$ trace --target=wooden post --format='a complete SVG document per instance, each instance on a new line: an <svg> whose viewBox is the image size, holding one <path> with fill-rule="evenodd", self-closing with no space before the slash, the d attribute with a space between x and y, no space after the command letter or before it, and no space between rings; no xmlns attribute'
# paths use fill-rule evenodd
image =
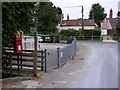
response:
<svg viewBox="0 0 120 90"><path fill-rule="evenodd" d="M41 71L43 71L44 65L43 64L44 60L43 59L43 55L44 51L42 49L41 56L42 56L41 59Z"/></svg>
<svg viewBox="0 0 120 90"><path fill-rule="evenodd" d="M45 60L45 73L47 70L47 60L46 62L47 58L47 50L45 48L44 52Z"/></svg>
<svg viewBox="0 0 120 90"><path fill-rule="evenodd" d="M93 41L93 37L92 35L92 39Z"/></svg>
<svg viewBox="0 0 120 90"><path fill-rule="evenodd" d="M19 52L17 55L17 59L18 69L18 76L19 74Z"/></svg>
<svg viewBox="0 0 120 90"><path fill-rule="evenodd" d="M35 31L34 29L34 51L33 64L33 76L36 77L37 75L37 19L35 19L36 21L36 27L35 25L36 29Z"/></svg>
<svg viewBox="0 0 120 90"><path fill-rule="evenodd" d="M10 76L12 76L12 53L10 53Z"/></svg>
<svg viewBox="0 0 120 90"><path fill-rule="evenodd" d="M20 60L21 68L22 70L22 55L20 55Z"/></svg>
<svg viewBox="0 0 120 90"><path fill-rule="evenodd" d="M37 33L35 31L34 38L34 53L33 66L33 74L35 78L37 75Z"/></svg>
<svg viewBox="0 0 120 90"><path fill-rule="evenodd" d="M102 38L104 37L100 36L100 40L104 39Z"/></svg>
<svg viewBox="0 0 120 90"><path fill-rule="evenodd" d="M83 39L84 41L84 37L83 35Z"/></svg>

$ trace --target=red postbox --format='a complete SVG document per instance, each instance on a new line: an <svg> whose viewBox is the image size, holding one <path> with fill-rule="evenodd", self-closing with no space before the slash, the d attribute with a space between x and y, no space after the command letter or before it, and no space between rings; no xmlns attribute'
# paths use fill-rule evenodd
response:
<svg viewBox="0 0 120 90"><path fill-rule="evenodd" d="M17 37L16 39L15 46L15 52L18 53L22 53L22 38L21 37Z"/></svg>

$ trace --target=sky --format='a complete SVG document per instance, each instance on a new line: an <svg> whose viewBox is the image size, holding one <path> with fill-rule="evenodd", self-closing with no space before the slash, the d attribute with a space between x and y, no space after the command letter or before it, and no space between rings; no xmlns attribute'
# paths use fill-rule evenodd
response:
<svg viewBox="0 0 120 90"><path fill-rule="evenodd" d="M64 20L68 19L67 18L67 14L69 14L69 18L71 19L75 19L82 18L81 9L83 8L79 7L75 7L78 6L83 6L84 8L84 19L87 19L89 17L89 13L92 6L92 4L99 3L103 8L104 6L105 12L106 14L107 12L107 17L109 17L109 13L110 9L113 9L113 16L114 18L118 16L116 15L118 11L118 3L120 0L50 0L56 7L60 7L61 8L64 15Z"/></svg>

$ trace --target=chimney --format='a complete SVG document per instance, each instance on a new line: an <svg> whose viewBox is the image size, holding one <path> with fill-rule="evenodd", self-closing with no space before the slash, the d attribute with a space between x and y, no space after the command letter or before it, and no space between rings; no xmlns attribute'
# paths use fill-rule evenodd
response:
<svg viewBox="0 0 120 90"><path fill-rule="evenodd" d="M69 15L67 13L67 20L69 20Z"/></svg>
<svg viewBox="0 0 120 90"><path fill-rule="evenodd" d="M109 18L113 18L113 10L111 9L110 11Z"/></svg>

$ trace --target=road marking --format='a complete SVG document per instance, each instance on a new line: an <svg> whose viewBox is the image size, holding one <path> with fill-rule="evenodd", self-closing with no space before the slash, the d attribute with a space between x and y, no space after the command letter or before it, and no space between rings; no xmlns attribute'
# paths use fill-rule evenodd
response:
<svg viewBox="0 0 120 90"><path fill-rule="evenodd" d="M72 75L82 72L89 71L95 69L97 69L101 66L93 66L95 67L87 68L83 69L79 71L68 73L71 75Z"/></svg>
<svg viewBox="0 0 120 90"><path fill-rule="evenodd" d="M89 83L85 81L81 82L68 81L54 81L54 83L58 83L69 84L82 84Z"/></svg>

